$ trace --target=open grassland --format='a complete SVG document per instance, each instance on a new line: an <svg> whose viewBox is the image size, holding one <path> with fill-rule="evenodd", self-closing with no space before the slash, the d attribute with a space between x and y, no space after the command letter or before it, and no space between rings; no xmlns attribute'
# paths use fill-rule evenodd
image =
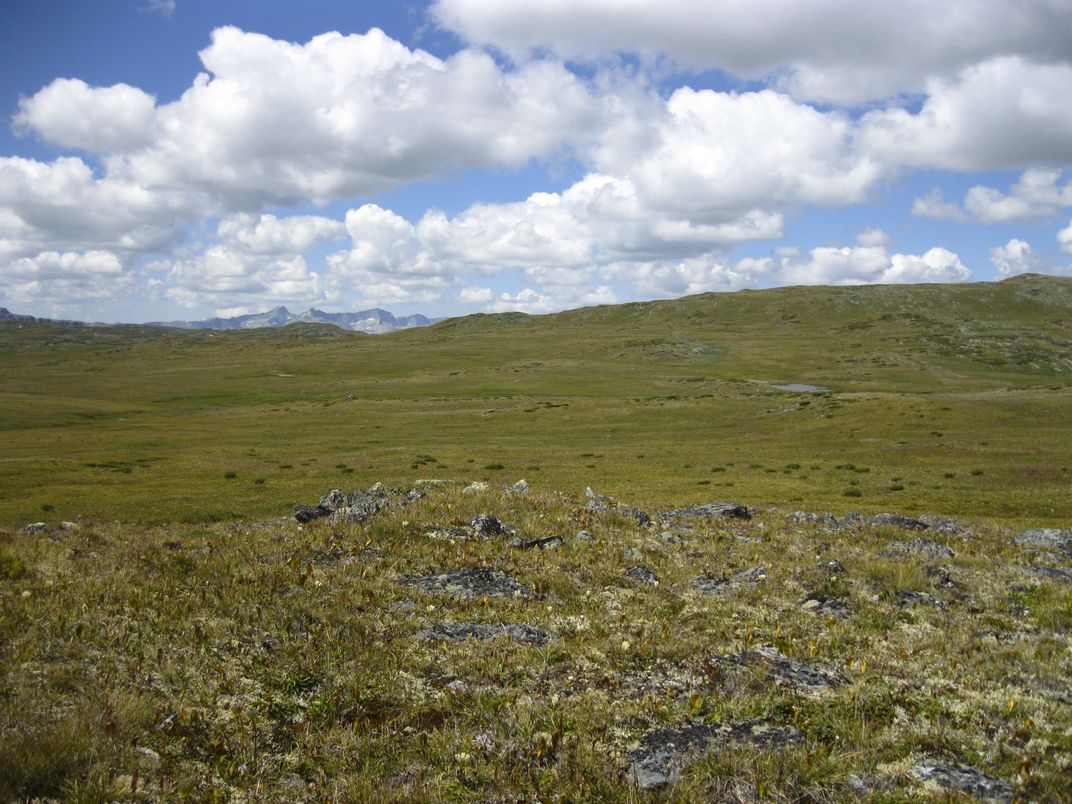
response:
<svg viewBox="0 0 1072 804"><path fill-rule="evenodd" d="M427 477L504 482L524 478L537 487L582 490L586 485L648 505L731 498L750 505L940 513L1037 524L1068 522L1072 508L1072 280L1026 276L1000 283L949 286L810 288L704 295L679 300L580 310L552 316L474 316L386 336L365 336L317 326L221 333L0 324L0 524L15 527L28 521L90 518L145 523L217 521L277 514L320 494L326 485L359 487L378 480L403 485ZM803 382L832 389L829 393L791 393L752 381Z"/></svg>

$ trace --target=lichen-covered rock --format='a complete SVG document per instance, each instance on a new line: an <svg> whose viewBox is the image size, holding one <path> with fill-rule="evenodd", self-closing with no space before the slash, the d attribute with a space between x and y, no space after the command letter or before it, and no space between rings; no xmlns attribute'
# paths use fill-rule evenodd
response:
<svg viewBox="0 0 1072 804"><path fill-rule="evenodd" d="M584 492L587 499L586 507L588 511L613 513L633 518L637 524L643 526L649 524L651 520L649 515L644 511L638 508L620 505L611 498L597 494L588 486Z"/></svg>
<svg viewBox="0 0 1072 804"><path fill-rule="evenodd" d="M911 590L901 590L896 593L895 597L895 601L898 606L903 608L924 605L940 608L944 605L940 599L926 592Z"/></svg>
<svg viewBox="0 0 1072 804"><path fill-rule="evenodd" d="M521 623L441 623L419 632L415 635L417 639L435 641L444 641L474 639L483 640L507 637L521 643L541 646L551 641L552 635L537 627Z"/></svg>
<svg viewBox="0 0 1072 804"><path fill-rule="evenodd" d="M699 577L693 580L690 585L692 589L702 594L711 595L719 595L736 590L753 586L766 578L766 570L762 565L739 572L728 578Z"/></svg>
<svg viewBox="0 0 1072 804"><path fill-rule="evenodd" d="M908 774L914 780L925 783L932 783L943 789L960 792L988 802L1008 802L1012 800L1012 785L1008 782L991 776L971 766L935 761L926 761L917 763L910 768Z"/></svg>
<svg viewBox="0 0 1072 804"><path fill-rule="evenodd" d="M901 557L914 556L931 559L953 558L955 554L953 550L947 546L930 540L918 538L907 541L892 543L880 554L887 557Z"/></svg>
<svg viewBox="0 0 1072 804"><path fill-rule="evenodd" d="M746 720L736 722L707 724L700 722L690 722L680 726L654 730L644 736L638 748L629 754L628 778L641 789L652 790L679 781L685 768L715 747L728 744L747 745L766 751L780 750L803 739L793 726L777 726L761 720Z"/></svg>
<svg viewBox="0 0 1072 804"><path fill-rule="evenodd" d="M494 516L486 514L481 514L471 519L467 523L476 536L485 539L507 535L510 531L499 519Z"/></svg>
<svg viewBox="0 0 1072 804"><path fill-rule="evenodd" d="M519 538L515 539L511 542L511 546L520 549L554 550L564 546L563 538L556 536L544 537L529 540L524 540Z"/></svg>
<svg viewBox="0 0 1072 804"><path fill-rule="evenodd" d="M1072 568L1066 568L1042 566L1030 566L1025 569L1034 574L1041 577L1068 583L1072 583Z"/></svg>
<svg viewBox="0 0 1072 804"><path fill-rule="evenodd" d="M714 501L709 503L668 511L660 515L661 519L666 520L678 518L715 518L748 520L752 518L752 514L746 506L736 503L720 501Z"/></svg>
<svg viewBox="0 0 1072 804"><path fill-rule="evenodd" d="M478 599L486 595L492 597L517 597L530 598L534 595L531 589L519 583L500 569L490 567L478 566L451 570L432 575L413 577L403 579L403 584L431 593L445 594L454 597L470 599Z"/></svg>
<svg viewBox="0 0 1072 804"><path fill-rule="evenodd" d="M827 688L842 686L847 680L838 672L817 667L792 659L773 648L763 647L743 652L735 656L726 657L732 663L745 666L758 666L767 670L774 681L779 684L811 692L817 692Z"/></svg>
<svg viewBox="0 0 1072 804"><path fill-rule="evenodd" d="M629 577L641 584L651 586L658 586L659 582L658 575L651 569L644 565L634 565L625 570L625 574Z"/></svg>
<svg viewBox="0 0 1072 804"><path fill-rule="evenodd" d="M1016 543L1022 546L1037 547L1060 552L1072 556L1072 529L1037 528L1023 531L1015 537Z"/></svg>
<svg viewBox="0 0 1072 804"><path fill-rule="evenodd" d="M840 621L848 621L851 617L851 610L841 599L828 595L817 593L813 593L804 597L800 602L801 608L823 617L831 617Z"/></svg>
<svg viewBox="0 0 1072 804"><path fill-rule="evenodd" d="M788 515L787 519L792 522L808 524L818 524L823 526L828 529L838 528L839 522L832 514L825 512L818 513L814 512L796 511Z"/></svg>

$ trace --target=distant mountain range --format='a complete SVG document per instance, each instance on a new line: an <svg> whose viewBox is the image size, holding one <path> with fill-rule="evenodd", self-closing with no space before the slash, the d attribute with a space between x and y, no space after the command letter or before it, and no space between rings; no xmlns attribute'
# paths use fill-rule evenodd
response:
<svg viewBox="0 0 1072 804"><path fill-rule="evenodd" d="M283 305L267 311L227 318L214 318L198 321L151 322L146 326L185 329L209 329L218 330L280 327L295 323L320 323L329 324L348 330L377 334L392 332L397 330L430 325L436 321L420 314L398 318L388 311L378 308L355 312L332 313L312 308L297 314L291 312Z"/></svg>
<svg viewBox="0 0 1072 804"><path fill-rule="evenodd" d="M388 311L378 308L355 312L332 313L312 308L297 314L291 313L284 305L264 312L226 318L219 317L197 321L150 322L144 326L178 329L205 329L220 330L282 327L294 323L317 323L330 324L347 330L378 334L392 332L397 330L430 325L438 320L418 314L398 318ZM84 322L70 321L58 321L26 315L14 314L0 306L0 321L14 321L79 325Z"/></svg>

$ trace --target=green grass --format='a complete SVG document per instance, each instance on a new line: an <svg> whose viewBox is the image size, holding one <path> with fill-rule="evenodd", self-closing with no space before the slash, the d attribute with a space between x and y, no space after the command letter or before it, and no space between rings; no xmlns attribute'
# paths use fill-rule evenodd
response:
<svg viewBox="0 0 1072 804"><path fill-rule="evenodd" d="M470 479L520 478L539 465L538 483L565 490L592 487L645 502L695 502L698 493L766 505L799 499L809 507L845 510L846 463L871 469L856 478L854 508L937 512L1044 524L1072 518L1072 330L1072 280L1028 276L1000 283L942 286L780 289L589 309L541 317L519 315L474 316L376 338L317 327L219 333L5 324L0 327L0 523L12 527L37 518L47 503L55 520L88 517L148 523L228 516L259 517L278 513L334 484L407 483L424 476ZM825 394L785 393L749 380L804 381L833 389ZM218 482L231 471L239 482Z"/></svg>

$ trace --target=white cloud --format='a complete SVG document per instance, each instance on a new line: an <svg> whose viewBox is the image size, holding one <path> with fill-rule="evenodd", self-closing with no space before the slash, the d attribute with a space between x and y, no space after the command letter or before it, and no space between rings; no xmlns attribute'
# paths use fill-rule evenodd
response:
<svg viewBox="0 0 1072 804"><path fill-rule="evenodd" d="M313 303L325 297L323 282L318 273L310 271L302 255L280 256L262 256L239 251L224 245L213 245L201 254L172 262L167 268L166 275L158 290L164 297L189 308L204 306L242 306L258 310L277 303Z"/></svg>
<svg viewBox="0 0 1072 804"><path fill-rule="evenodd" d="M522 61L532 51L548 50L564 58L590 62L632 52L651 62L665 57L686 68L719 69L747 78L771 78L798 97L844 104L855 104L921 90L930 76L947 76L980 61L1000 55L1018 55L1041 62L1068 59L1067 43L1072 35L1069 4L1064 0L1012 4L1004 0L951 0L939 4L926 0L902 0L894 4L853 0L720 0L664 0L657 4L626 0L532 0L522 3L489 3L484 0L438 0L432 10L440 22L473 43L493 46Z"/></svg>
<svg viewBox="0 0 1072 804"><path fill-rule="evenodd" d="M703 222L728 220L752 209L789 207L806 204L847 205L861 202L883 173L880 165L855 147L853 125L847 117L837 113L823 113L770 90L737 94L682 88L672 94L661 113L645 125L633 119L610 127L602 137L594 159L600 169L612 175L630 178L649 206Z"/></svg>
<svg viewBox="0 0 1072 804"><path fill-rule="evenodd" d="M49 307L59 313L65 310L76 311L86 309L85 304L95 300L106 299L131 291L132 279L117 256L105 249L81 252L71 251L65 252L47 251L13 260L0 273L0 292L12 304Z"/></svg>
<svg viewBox="0 0 1072 804"><path fill-rule="evenodd" d="M482 287L465 287L460 290L458 294L458 300L464 303L475 304L482 304L490 302L494 297L494 293L490 288Z"/></svg>
<svg viewBox="0 0 1072 804"><path fill-rule="evenodd" d="M1057 235L1057 240L1062 251L1066 253L1072 254L1072 221L1069 226L1059 231Z"/></svg>
<svg viewBox="0 0 1072 804"><path fill-rule="evenodd" d="M890 239L887 233L881 229L877 228L867 228L859 233L856 238L858 244L862 246L886 246L890 244Z"/></svg>
<svg viewBox="0 0 1072 804"><path fill-rule="evenodd" d="M946 201L941 188L934 188L924 196L915 198L911 212L913 216L935 220L945 220L961 222L968 220L968 216L957 204Z"/></svg>
<svg viewBox="0 0 1072 804"><path fill-rule="evenodd" d="M807 284L838 284L945 282L964 281L972 274L955 253L939 247L932 248L922 255L890 254L881 246L838 247L823 247L812 249L808 261L783 260L779 270L781 280L792 283Z"/></svg>
<svg viewBox="0 0 1072 804"><path fill-rule="evenodd" d="M211 45L199 54L206 70L176 102L154 107L150 96L130 87L90 88L80 81L57 81L22 102L18 121L21 128L68 147L110 152L109 171L146 185L192 189L206 193L225 207L244 209L309 200L321 202L374 192L418 179L449 176L465 168L517 168L531 159L553 157L566 143L585 138L600 120L598 103L580 80L557 62L534 62L508 72L483 53L464 50L444 60L420 50L411 50L375 28L364 35L322 34L302 46L229 27L214 30Z"/></svg>
<svg viewBox="0 0 1072 804"><path fill-rule="evenodd" d="M274 215L267 214L256 217L246 214L237 214L221 219L216 233L223 239L235 242L251 252L261 254L302 253L316 242L336 240L346 235L347 231L343 222L320 216L298 215L280 218Z"/></svg>
<svg viewBox="0 0 1072 804"><path fill-rule="evenodd" d="M1007 245L990 248L990 254L991 260L1001 277L1006 277L1029 272L1037 272L1045 270L1045 263L1041 256L1035 253L1027 242L1015 238L1008 241Z"/></svg>
<svg viewBox="0 0 1072 804"><path fill-rule="evenodd" d="M1072 105L1068 101L1068 86L1072 85L1072 64L1038 64L1016 57L999 57L963 70L955 79L934 79L927 84L928 97L917 113L897 107L869 112L860 121L859 142L867 152L891 164L913 167L935 167L962 170L1013 168L1042 163L1067 163L1072 161Z"/></svg>
<svg viewBox="0 0 1072 804"><path fill-rule="evenodd" d="M77 157L62 157L50 163L16 157L0 157L0 224L4 237L16 238L19 256L31 255L43 250L78 250L151 251L166 247L177 240L183 218L193 215L194 201L182 194L149 189L138 184L109 177L96 178L88 165Z"/></svg>
<svg viewBox="0 0 1072 804"><path fill-rule="evenodd" d="M157 13L166 18L170 18L174 15L176 8L176 0L146 0L145 4L141 7L144 12Z"/></svg>
<svg viewBox="0 0 1072 804"><path fill-rule="evenodd" d="M1066 182L1063 187L1057 186L1063 172L1058 169L1033 168L1024 172L1007 195L989 187L977 186L970 189L965 198L965 207L977 220L986 223L1020 220L1035 220L1058 215L1061 207L1072 206L1072 182Z"/></svg>
<svg viewBox="0 0 1072 804"><path fill-rule="evenodd" d="M117 84L110 87L91 87L79 79L60 78L55 80L31 97L20 99L18 111L13 120L16 131L35 133L43 139L64 147L81 149L101 153L125 152L149 145L152 140L155 98L139 89L125 84Z"/></svg>

